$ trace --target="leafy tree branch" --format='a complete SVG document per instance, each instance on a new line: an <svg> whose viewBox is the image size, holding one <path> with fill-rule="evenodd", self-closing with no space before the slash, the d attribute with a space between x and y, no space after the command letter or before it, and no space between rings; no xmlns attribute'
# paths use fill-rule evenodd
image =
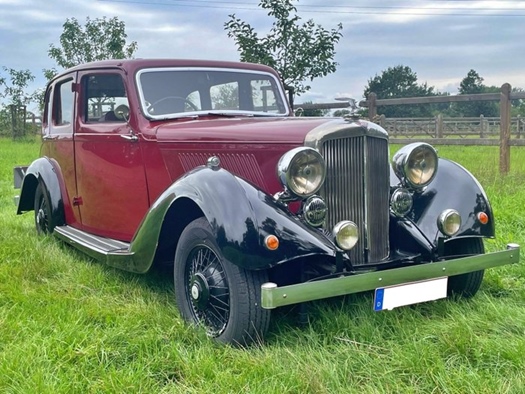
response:
<svg viewBox="0 0 525 394"><path fill-rule="evenodd" d="M316 25L312 19L301 24L301 18L295 14L297 10L293 4L294 0L261 0L259 6L267 11L267 15L275 19L270 30L266 36L260 37L252 26L238 18L233 14L229 15L229 19L224 25L229 37L233 38L240 52L240 61L266 64L279 72L285 85L293 87L298 95L307 91L312 88L304 82L335 72L337 64L334 60L335 52L335 46L342 36L342 24L338 24L336 29L327 30L320 25Z"/></svg>

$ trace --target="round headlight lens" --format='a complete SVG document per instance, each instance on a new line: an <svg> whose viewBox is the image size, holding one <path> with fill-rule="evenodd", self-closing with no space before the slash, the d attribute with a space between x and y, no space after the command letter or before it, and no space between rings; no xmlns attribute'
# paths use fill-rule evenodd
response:
<svg viewBox="0 0 525 394"><path fill-rule="evenodd" d="M412 195L407 189L403 188L397 188L392 194L390 204L391 210L395 215L399 217L403 217L411 211L413 204L413 200Z"/></svg>
<svg viewBox="0 0 525 394"><path fill-rule="evenodd" d="M421 188L429 184L433 179L436 173L438 165L438 158L437 153L431 145L424 143L414 143L406 146L401 149L394 155L393 162L394 171L398 177L410 186L414 188Z"/></svg>
<svg viewBox="0 0 525 394"><path fill-rule="evenodd" d="M359 237L359 231L357 226L354 222L350 221L342 221L337 223L334 227L333 232L336 244L343 250L351 250L355 246L358 241Z"/></svg>
<svg viewBox="0 0 525 394"><path fill-rule="evenodd" d="M278 177L285 188L298 197L309 197L318 191L321 187L324 181L326 174L326 166L323 158L315 149L304 147L300 147L291 150L283 155L279 161L277 168Z"/></svg>
<svg viewBox="0 0 525 394"><path fill-rule="evenodd" d="M457 210L451 209L445 209L439 216L437 220L438 228L444 235L448 236L452 236L456 234L459 230L461 226L461 217Z"/></svg>

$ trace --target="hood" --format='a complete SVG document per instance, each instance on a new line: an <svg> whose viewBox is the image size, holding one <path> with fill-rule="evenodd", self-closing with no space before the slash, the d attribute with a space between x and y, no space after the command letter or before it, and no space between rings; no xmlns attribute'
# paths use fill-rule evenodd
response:
<svg viewBox="0 0 525 394"><path fill-rule="evenodd" d="M282 186L276 174L276 167L282 155L291 149L300 146L308 146L318 149L323 140L333 137L337 138L352 135L364 135L387 134L380 127L363 120L346 120L342 118L307 117L221 117L215 115L196 119L184 118L162 122L154 129L161 153L172 182L200 165L204 165L211 156L219 156L222 168L250 182L271 195L282 190Z"/></svg>
<svg viewBox="0 0 525 394"><path fill-rule="evenodd" d="M308 117L273 117L259 118L246 117L226 118L208 117L208 118L189 120L181 119L160 125L156 131L157 141L162 142L176 141L193 142L239 143L290 144L303 144L306 135L312 130L321 126L339 128L346 124L349 128L352 123L340 118Z"/></svg>

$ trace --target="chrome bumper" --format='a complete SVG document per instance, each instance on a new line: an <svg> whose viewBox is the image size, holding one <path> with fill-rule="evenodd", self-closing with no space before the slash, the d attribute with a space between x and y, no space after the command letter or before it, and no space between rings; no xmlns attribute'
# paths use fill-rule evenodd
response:
<svg viewBox="0 0 525 394"><path fill-rule="evenodd" d="M406 267L360 274L279 287L274 283L269 282L262 285L261 299L263 308L268 309L320 299L372 290L381 287L396 285L447 276L452 276L485 269L519 262L520 254L520 247L516 244L507 244L507 250L439 262L422 264L415 266Z"/></svg>

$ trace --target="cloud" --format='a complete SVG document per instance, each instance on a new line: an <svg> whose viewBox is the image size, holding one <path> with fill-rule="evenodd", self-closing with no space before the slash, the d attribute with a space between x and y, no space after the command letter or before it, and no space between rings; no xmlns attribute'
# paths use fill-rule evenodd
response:
<svg viewBox="0 0 525 394"><path fill-rule="evenodd" d="M506 81L517 87L524 86L522 66L525 62L525 53L522 42L525 16L525 2L509 1L471 1L467 2L399 0L388 2L376 0L332 0L328 3L317 0L302 0L295 4L303 21L310 19L328 29L335 28L340 21L343 25L343 36L336 48L336 60L339 64L337 72L309 83L313 88L304 98L313 101L332 101L341 91L359 99L368 80L389 67L401 64L411 67L421 82L425 82L441 91L454 91L470 69L475 69L485 80L485 84L500 86ZM138 41L137 57L170 57L230 60L239 60L239 54L232 39L228 38L223 25L231 13L251 24L261 36L271 28L272 19L257 7L259 0L216 2L209 0L174 2L170 0L117 0L109 1L45 0L0 0L0 65L18 69L30 69L37 78L32 89L46 84L41 70L55 65L47 54L50 43L58 44L63 24L67 18L75 17L83 24L88 16L92 19L116 16L125 23L129 41Z"/></svg>

